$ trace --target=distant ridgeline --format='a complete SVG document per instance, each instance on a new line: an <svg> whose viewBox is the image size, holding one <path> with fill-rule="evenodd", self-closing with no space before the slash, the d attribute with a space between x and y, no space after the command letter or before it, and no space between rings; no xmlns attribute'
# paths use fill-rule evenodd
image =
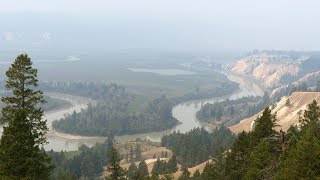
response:
<svg viewBox="0 0 320 180"><path fill-rule="evenodd" d="M276 76L279 80L279 86L276 86L270 89L272 90L271 97L271 102L276 102L280 100L283 96L287 96L294 92L318 91L320 91L320 86L319 82L320 78L320 52L296 52L278 52L287 55L291 60L284 59L287 65L294 64L298 68L298 72L293 74L287 72L282 76Z"/></svg>
<svg viewBox="0 0 320 180"><path fill-rule="evenodd" d="M172 117L172 111L173 103L164 96L151 100L145 107L138 111L130 111L129 106L134 100L134 95L127 93L124 87L115 84L105 85L75 83L71 83L69 86L65 86L64 89L58 88L55 90L60 92L71 93L76 92L77 95L90 97L98 101L96 105L89 104L88 108L78 113L74 113L59 120L53 122L53 126L56 130L68 133L92 136L99 136L118 135L140 133L165 130L172 127L178 123L176 119Z"/></svg>
<svg viewBox="0 0 320 180"><path fill-rule="evenodd" d="M298 74L293 76L288 74L281 77L280 82L282 84L289 84L297 80L310 73L316 72L320 71L320 54L319 52L316 52L312 53L308 53L307 56L309 56L308 58L303 61L299 63L299 66L300 70Z"/></svg>
<svg viewBox="0 0 320 180"><path fill-rule="evenodd" d="M259 112L266 107L269 103L269 97L267 93L262 97L245 97L235 100L227 100L219 102L212 104L205 104L197 113L197 118L201 121L213 124L222 124L226 126L230 126L236 124L241 120L245 118L250 117L255 114Z"/></svg>
<svg viewBox="0 0 320 180"><path fill-rule="evenodd" d="M309 58L301 63L300 66L301 69L298 75L294 76L286 75L282 77L281 78L281 83L286 85L276 88L271 95L272 101L275 102L279 101L283 96L287 96L293 93L294 92L309 92L307 91L316 92L320 92L320 53L318 52L313 52L315 53L311 53Z"/></svg>

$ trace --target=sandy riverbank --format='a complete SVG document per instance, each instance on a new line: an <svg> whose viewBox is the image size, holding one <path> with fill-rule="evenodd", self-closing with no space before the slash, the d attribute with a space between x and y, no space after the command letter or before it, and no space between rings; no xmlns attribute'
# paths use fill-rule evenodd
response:
<svg viewBox="0 0 320 180"><path fill-rule="evenodd" d="M95 103L94 100L87 98L79 96L70 95L58 93L47 93L47 95L53 98L64 100L69 102L70 104L69 106L63 107L49 111L45 113L45 116L51 115L56 113L56 114L61 115L55 118L58 118L53 120L53 121L62 118L66 114L71 113L74 111L78 112L82 110L80 109L85 109L89 103ZM103 138L105 137L89 136L84 136L71 134L59 132L55 130L52 128L52 124L51 124L47 126L51 127L49 132L48 133L48 137L56 137L69 140L85 140L92 139ZM81 106L78 109L77 106ZM60 112L64 112L65 113L60 113Z"/></svg>
<svg viewBox="0 0 320 180"><path fill-rule="evenodd" d="M87 136L75 135L69 134L58 132L54 130L53 130L49 133L52 133L50 134L60 138L71 140L83 140L92 139L103 138L105 137L91 136Z"/></svg>

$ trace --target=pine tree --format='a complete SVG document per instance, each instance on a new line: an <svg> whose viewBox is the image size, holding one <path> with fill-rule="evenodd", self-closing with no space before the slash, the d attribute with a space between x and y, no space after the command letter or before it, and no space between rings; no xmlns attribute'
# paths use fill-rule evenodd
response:
<svg viewBox="0 0 320 180"><path fill-rule="evenodd" d="M245 171L246 171L245 178L243 179L271 179L273 172L272 172L275 168L276 162L276 157L273 153L274 149L273 145L266 140L264 139L256 146L250 155L248 165ZM271 176L271 177L267 177L270 176Z"/></svg>
<svg viewBox="0 0 320 180"><path fill-rule="evenodd" d="M35 137L36 144L41 145L47 143L45 135L48 130L46 123L46 120L42 120L43 114L43 110L37 106L40 104L45 102L42 91L38 90L34 90L38 85L38 81L37 76L38 74L37 69L33 68L31 60L26 54L22 55L19 55L11 66L6 72L6 75L8 78L5 85L7 91L11 91L13 96L6 96L1 99L6 105L2 110L2 115L1 122L4 123L10 123L10 122L18 111L24 111L26 117L21 120L28 121L32 126L31 132Z"/></svg>
<svg viewBox="0 0 320 180"><path fill-rule="evenodd" d="M250 138L248 133L244 131L238 135L238 136L235 142L232 146L230 151L228 153L227 151L226 161L225 174L231 179L241 179L244 173L244 169L246 164L246 161L249 155L250 151L249 152L250 144Z"/></svg>
<svg viewBox="0 0 320 180"><path fill-rule="evenodd" d="M177 179L182 180L186 180L190 179L190 174L191 174L189 170L187 170L189 169L184 166L181 168L182 172L179 178Z"/></svg>
<svg viewBox="0 0 320 180"><path fill-rule="evenodd" d="M276 115L271 113L271 110L268 108L266 108L263 112L261 116L256 119L254 125L253 130L251 134L252 137L251 142L252 142L251 146L254 147L258 144L259 144L260 140L264 138L270 138L276 134L276 131L272 128L276 127Z"/></svg>
<svg viewBox="0 0 320 180"><path fill-rule="evenodd" d="M140 162L138 168L139 172L144 176L147 176L149 174L147 165L145 161L144 160Z"/></svg>
<svg viewBox="0 0 320 180"><path fill-rule="evenodd" d="M202 174L201 175L202 179L222 179L222 177L220 173L220 172L217 171L212 163L207 163L204 169Z"/></svg>
<svg viewBox="0 0 320 180"><path fill-rule="evenodd" d="M223 148L222 148L215 153L214 154L212 160L214 163L215 161L214 165L215 169L219 172L221 172L221 174L223 174L225 167L225 156Z"/></svg>
<svg viewBox="0 0 320 180"><path fill-rule="evenodd" d="M128 169L128 176L130 179L134 179L135 174L136 174L138 169L134 163L131 163Z"/></svg>
<svg viewBox="0 0 320 180"><path fill-rule="evenodd" d="M134 151L132 146L131 144L129 154L129 158L131 163L134 162Z"/></svg>
<svg viewBox="0 0 320 180"><path fill-rule="evenodd" d="M81 175L84 177L91 178L89 177L94 177L95 173L95 168L93 163L88 156L85 156L81 162L81 166L80 167L81 171Z"/></svg>
<svg viewBox="0 0 320 180"><path fill-rule="evenodd" d="M173 155L169 160L167 164L167 168L166 168L168 173L173 173L177 171L178 170L176 157L173 153Z"/></svg>
<svg viewBox="0 0 320 180"><path fill-rule="evenodd" d="M140 144L137 144L136 147L135 151L136 159L136 160L140 161L138 160L141 160L141 151Z"/></svg>
<svg viewBox="0 0 320 180"><path fill-rule="evenodd" d="M42 91L36 90L35 89L38 85L37 74L37 70L32 67L31 59L25 54L19 55L11 66L6 72L7 80L5 86L7 90L13 93L1 99L5 104L2 110L1 124L4 124L0 147L0 173L6 177L27 178L35 178L48 179L53 166L50 159L45 152L41 150L42 146L47 143L45 134L48 129L45 120L42 119L43 115L43 110L39 106L40 104L45 102Z"/></svg>
<svg viewBox="0 0 320 180"><path fill-rule="evenodd" d="M152 173L155 174L160 174L161 172L161 168L162 164L160 158L158 157L156 162L153 166Z"/></svg>
<svg viewBox="0 0 320 180"><path fill-rule="evenodd" d="M230 152L227 153L226 160L225 174L228 178L232 179L259 178L267 178L266 176L273 173L274 165L275 160L272 158L276 158L278 154L274 150L278 148L277 139L277 132L273 129L276 125L276 116L272 114L270 109L266 108L263 112L261 116L255 120L253 131L249 133L244 132L240 133L236 141L231 148Z"/></svg>
<svg viewBox="0 0 320 180"><path fill-rule="evenodd" d="M202 179L201 176L200 171L197 169L194 173L192 179L195 180L201 180Z"/></svg>
<svg viewBox="0 0 320 180"><path fill-rule="evenodd" d="M166 150L164 156L166 158L168 158L168 152Z"/></svg>
<svg viewBox="0 0 320 180"><path fill-rule="evenodd" d="M320 108L318 105L316 100L312 100L314 101L310 104L308 106L304 113L302 118L300 118L301 128L301 132L303 133L307 131L307 129L311 128L315 133L316 137L320 139Z"/></svg>
<svg viewBox="0 0 320 180"><path fill-rule="evenodd" d="M320 126L320 108L315 100L310 104L309 104L303 115L300 119L301 127L299 132L299 128L293 126L289 128L287 135L288 141L286 150L281 160L280 169L276 176L276 177L280 179L299 178L312 179L320 176L319 165L320 167Z"/></svg>
<svg viewBox="0 0 320 180"><path fill-rule="evenodd" d="M295 148L291 148L288 153L288 157L281 163L279 173L278 171L277 177L280 179L316 179L320 177L320 143L319 139L315 136L313 131L309 128L297 144Z"/></svg>
<svg viewBox="0 0 320 180"><path fill-rule="evenodd" d="M120 158L118 153L116 149L112 146L109 151L108 154L109 160L109 164L107 166L108 171L112 173L111 174L107 179L114 180L120 180L125 179L125 174L123 169L120 164Z"/></svg>
<svg viewBox="0 0 320 180"><path fill-rule="evenodd" d="M150 179L153 180L160 180L159 174L158 173L154 173L152 174Z"/></svg>

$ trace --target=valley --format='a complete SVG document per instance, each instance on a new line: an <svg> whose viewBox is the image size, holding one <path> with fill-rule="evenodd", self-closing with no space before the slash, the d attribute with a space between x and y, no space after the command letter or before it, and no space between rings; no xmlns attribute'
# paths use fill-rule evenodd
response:
<svg viewBox="0 0 320 180"><path fill-rule="evenodd" d="M251 131L255 120L261 113L264 107L271 105L273 114L277 112L278 119L276 130L287 130L290 125L298 123L299 116L313 99L318 96L317 92L295 92L305 90L316 90L318 86L317 82L318 72L309 71L305 74L301 74L301 69L294 79L285 77L288 70L284 68L282 80L274 81L272 87L265 83L270 80L259 77L272 77L268 70L255 77L255 70L249 72L240 70L243 62L250 63L256 62L251 69L257 68L262 64L276 63L274 65L259 67L263 69L272 69L285 61L281 59L273 60L273 56L262 56L266 59L261 61L261 55L247 57L248 60L237 60L224 68L215 65L212 70L210 63L199 64L191 63L187 66L178 63L172 66L162 66L158 69L152 68L148 65L144 65L140 68L126 69L122 77L131 76L137 79L129 83L116 79L117 84L98 81L41 81L41 88L45 90L47 96L55 101L45 113L44 119L47 119L47 123L50 130L47 135L48 143L44 147L55 159L63 155L70 158L63 158L61 167L69 168L76 172L81 167L72 165L79 157L81 162L85 161L84 152L91 154L89 157L98 170L93 174L109 175L107 167L97 162L98 157L102 158L101 152L108 148L108 137L114 136L115 147L120 154L122 167L128 169L132 164L130 160L125 160L128 155L128 145L142 145L142 158L146 163L149 172L155 172L154 168L161 165L169 168L168 164L174 153L177 157L178 170L171 174L176 178L182 175L184 166L192 173L205 172L205 168L213 164L211 155L213 151L218 151L218 147L225 149L231 147L235 137L231 132L238 134L243 131ZM195 139L201 140L199 145L190 147L189 141L191 137L196 138L190 141L195 144ZM199 117L200 113L205 113L208 106L210 111L207 117ZM164 151L169 152L167 159L161 156ZM225 125L231 130L217 130ZM134 163L138 166L142 161L135 158ZM291 82L291 84L286 84L283 78ZM175 144L180 144L183 149L179 149ZM308 82L307 89L302 84ZM218 109L222 106L226 108L222 111ZM82 61L71 61L76 64ZM115 68L111 73L117 73ZM285 96L292 91L291 96ZM164 173L167 169L158 171ZM306 65L299 65L305 69ZM278 103L278 97L282 97ZM160 82L158 85L153 82ZM81 172L75 175L80 176ZM254 58L258 58L257 63ZM234 64L234 68L229 68ZM231 113L230 109L234 108Z"/></svg>
<svg viewBox="0 0 320 180"><path fill-rule="evenodd" d="M253 180L320 179L320 50L319 35L320 25L314 21L320 18L320 1L230 1L206 0L202 1L168 0L125 0L121 1L83 0L54 1L32 0L3 0L0 8L0 180L203 180Z"/></svg>

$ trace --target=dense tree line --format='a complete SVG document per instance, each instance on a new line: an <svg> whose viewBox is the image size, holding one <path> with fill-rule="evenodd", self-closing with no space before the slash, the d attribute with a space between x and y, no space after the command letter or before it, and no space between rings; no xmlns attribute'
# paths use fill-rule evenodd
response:
<svg viewBox="0 0 320 180"><path fill-rule="evenodd" d="M219 121L226 126L228 126L233 125L237 123L241 120L251 116L259 112L268 105L269 101L268 94L266 94L262 97L244 97L239 99L233 100L227 100L219 102L215 102L214 104L206 104L203 106L201 108L197 113L197 118L201 121L210 123L213 122Z"/></svg>
<svg viewBox="0 0 320 180"><path fill-rule="evenodd" d="M58 81L60 82L50 82L42 83L41 86L44 90L48 91L66 93L73 94L86 97L89 97L95 100L101 100L101 97L107 97L112 94L110 90L118 90L119 88L125 91L124 87L113 83L111 84L106 84L94 82L64 82ZM231 94L236 90L239 89L239 85L234 82L228 81L226 82L221 82L221 85L210 90L203 88L204 89L197 87L191 92L178 97L174 97L171 99L174 103L178 103L190 100L207 98L218 97ZM127 94L126 99L129 100L133 98L133 94Z"/></svg>
<svg viewBox="0 0 320 180"><path fill-rule="evenodd" d="M209 132L204 129L197 128L190 131L186 133L174 132L172 134L164 136L161 141L162 145L172 150L177 157L178 162L183 165L190 167L197 165L204 162L209 159L213 152L217 151L221 149L225 149L229 148L235 139L235 135L228 129L224 127L220 127L215 130L211 132Z"/></svg>
<svg viewBox="0 0 320 180"><path fill-rule="evenodd" d="M78 179L82 177L92 178L100 176L103 171L103 167L109 163L112 160L110 159L112 155L107 153L112 153L113 144L113 138L109 138L105 143L99 143L92 147L89 147L85 145L80 146L75 154L76 155L66 156L67 153L63 152L55 152L51 150L48 153L51 157L54 164L56 168L53 174L53 179L61 179L61 177L74 177Z"/></svg>
<svg viewBox="0 0 320 180"><path fill-rule="evenodd" d="M213 159L214 163L208 164L206 168L211 170L206 172L211 179L297 179L315 179L320 177L320 108L315 100L308 106L300 120L301 127L291 126L286 133L282 131L278 132L274 130L276 123L276 116L272 114L270 109L266 108L262 114L255 122L253 130L249 133L245 132L240 133L230 150L218 155Z"/></svg>
<svg viewBox="0 0 320 180"><path fill-rule="evenodd" d="M170 174L176 172L178 170L176 157L174 154L169 160L168 162L164 161L165 160L160 160L160 158L158 157L156 162L153 167L152 172L154 174Z"/></svg>
<svg viewBox="0 0 320 180"><path fill-rule="evenodd" d="M121 104L120 101L115 101L112 103L105 103L99 102L98 104L94 105L89 104L87 109L83 110L79 113L74 113L70 115L66 115L65 118L61 119L58 121L53 122L53 127L58 130L68 133L78 134L85 135L92 135L107 136L111 134L116 135L130 134L148 132L159 131L167 129L177 124L177 120L172 117L172 110L173 103L163 96L154 100L148 104L147 108L142 112L130 113L126 111L126 104Z"/></svg>
<svg viewBox="0 0 320 180"><path fill-rule="evenodd" d="M128 162L131 162L132 163L136 161L140 161L142 158L142 154L140 144L137 144L134 149L133 146L130 146L129 152L124 155L124 159Z"/></svg>
<svg viewBox="0 0 320 180"><path fill-rule="evenodd" d="M143 160L139 162L138 166L137 167L135 163L131 163L127 171L127 175L128 179L132 180L141 179L142 179L148 176L149 174L147 165L145 161Z"/></svg>
<svg viewBox="0 0 320 180"><path fill-rule="evenodd" d="M103 100L111 101L114 99L128 101L130 100L130 97L123 86L120 86L114 83L108 84L99 83L91 82L47 82L41 84L42 89L48 91L64 93L77 95L80 96L89 97L95 100L100 100L105 101ZM118 98L121 97L123 98Z"/></svg>
<svg viewBox="0 0 320 180"><path fill-rule="evenodd" d="M165 130L172 127L177 124L177 120L173 118L171 110L173 105L174 104L164 96L155 99L149 102L145 108L138 112L132 112L128 111L128 105L133 99L133 94L127 93L125 88L115 84L105 85L97 83L63 83L61 82L56 84L50 84L44 85L46 89L54 90L60 92L70 93L75 92L77 95L90 97L97 100L97 103L93 105L89 104L88 108L78 113L74 113L66 116L58 121L53 122L53 127L57 130L69 133L93 136L107 136L111 134L116 135L140 133ZM61 83L65 85L61 87ZM142 127L141 124L145 124Z"/></svg>
<svg viewBox="0 0 320 180"><path fill-rule="evenodd" d="M122 168L120 162L123 158L123 155L120 155L118 151L115 147L114 141L112 137L105 142L94 146L90 148L83 144L76 153L75 155L71 156L67 156L68 152L59 152L49 151L48 153L52 158L53 163L56 167L52 175L51 179L95 179L102 176L103 171L103 167L107 166L108 175L105 179L127 179L131 180L142 179L151 179L146 162L143 160L139 161L136 165L133 161L130 165L128 169ZM167 163L159 160L160 163L158 168L154 167L154 174L173 173L177 171L177 162L175 157L171 157Z"/></svg>

